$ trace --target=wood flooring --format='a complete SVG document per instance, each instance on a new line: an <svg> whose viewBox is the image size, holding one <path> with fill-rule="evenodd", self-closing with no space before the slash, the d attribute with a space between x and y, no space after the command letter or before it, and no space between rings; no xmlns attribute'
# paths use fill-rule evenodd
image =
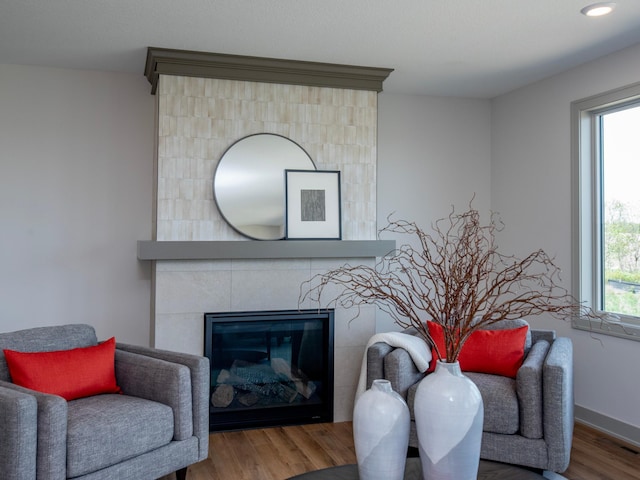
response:
<svg viewBox="0 0 640 480"><path fill-rule="evenodd" d="M640 448L626 443L583 425L576 423L574 431L572 454L569 468L563 475L570 480L640 480Z"/></svg>
<svg viewBox="0 0 640 480"><path fill-rule="evenodd" d="M187 480L282 480L307 471L356 462L352 436L352 423L342 422L215 433L210 435L210 455L208 459L188 468ZM576 424L573 442L573 447L570 467L563 475L570 480L640 480L640 449L599 432L584 425ZM162 480L172 480L170 475Z"/></svg>

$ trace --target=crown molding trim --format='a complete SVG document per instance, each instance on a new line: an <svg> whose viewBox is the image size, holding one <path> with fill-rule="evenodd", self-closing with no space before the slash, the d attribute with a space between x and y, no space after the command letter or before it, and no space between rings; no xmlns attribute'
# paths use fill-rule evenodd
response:
<svg viewBox="0 0 640 480"><path fill-rule="evenodd" d="M169 49L150 47L148 49L144 73L151 85L151 95L156 93L159 75L171 75L261 82L363 90L382 91L382 83L394 69L278 59Z"/></svg>

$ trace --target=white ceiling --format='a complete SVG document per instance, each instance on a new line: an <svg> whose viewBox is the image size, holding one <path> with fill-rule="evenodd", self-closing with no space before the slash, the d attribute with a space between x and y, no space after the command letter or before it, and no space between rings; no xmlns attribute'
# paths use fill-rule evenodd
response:
<svg viewBox="0 0 640 480"><path fill-rule="evenodd" d="M597 0L198 0L0 0L0 63L8 63L143 73L147 46L200 51L391 68L396 69L384 83L384 91L447 96L491 98L606 54L640 42L640 0L617 0L617 7L610 16L589 19L579 12L582 7Z"/></svg>

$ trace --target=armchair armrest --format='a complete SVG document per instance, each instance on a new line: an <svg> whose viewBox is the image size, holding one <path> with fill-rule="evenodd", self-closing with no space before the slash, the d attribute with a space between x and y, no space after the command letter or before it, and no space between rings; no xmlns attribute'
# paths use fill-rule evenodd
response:
<svg viewBox="0 0 640 480"><path fill-rule="evenodd" d="M368 348L367 353L367 388L369 388L375 379L385 379L391 382L392 389L401 395L406 401L408 389L423 378L425 374L419 371L409 353L404 348L395 348L385 343L375 343ZM404 330L402 333L413 335L419 334L415 328L411 327Z"/></svg>
<svg viewBox="0 0 640 480"><path fill-rule="evenodd" d="M393 350L393 347L385 343L379 342L380 343L375 343L368 348L367 353L367 378L366 389L370 388L374 380L379 379L385 379L384 364L384 357Z"/></svg>
<svg viewBox="0 0 640 480"><path fill-rule="evenodd" d="M554 342L556 338L556 330L531 329L532 344L540 340L546 340L550 344Z"/></svg>
<svg viewBox="0 0 640 480"><path fill-rule="evenodd" d="M41 478L49 480L64 480L66 476L66 447L67 425L67 402L61 397L30 390L8 382L0 381L1 396L6 394L5 399L9 399L9 392L14 392L13 399L18 394L22 399L26 396L32 398L27 403L32 405L35 401L37 410L33 424L29 423L28 429L34 428L32 433L25 433L30 440L32 435L38 439L20 446L21 449L29 449L31 445L37 445L35 460L31 457L24 461L30 462L36 473L34 477L27 476L23 478ZM0 457L4 456L4 452L0 452ZM16 478L23 479L21 475ZM27 456L33 454L27 452Z"/></svg>
<svg viewBox="0 0 640 480"><path fill-rule="evenodd" d="M548 469L560 473L568 468L573 431L574 421L573 361L573 348L571 339L566 337L558 337L551 346L543 367L543 407L545 412L544 421L545 440L547 444L549 463Z"/></svg>
<svg viewBox="0 0 640 480"><path fill-rule="evenodd" d="M199 438L199 456L198 461L206 459L208 455L209 429L209 408L210 374L209 358L200 356L140 346L118 343L116 349L116 354L121 351L172 363L188 367L190 378L190 394L192 403L191 410L192 419L191 420L193 434Z"/></svg>
<svg viewBox="0 0 640 480"><path fill-rule="evenodd" d="M0 431L2 431L2 449L0 449L0 472L3 472L3 478L10 480L35 480L36 476L37 403L35 397L29 394L0 386Z"/></svg>
<svg viewBox="0 0 640 480"><path fill-rule="evenodd" d="M548 341L544 340L537 340L532 346L522 365L518 371L516 378L516 389L520 413L520 434L528 438L538 439L543 437L543 367L546 356L550 346Z"/></svg>
<svg viewBox="0 0 640 480"><path fill-rule="evenodd" d="M408 389L420 380L424 378L425 374L419 371L408 352L402 348L396 348L384 357L384 366L385 378L391 382L392 388L406 400Z"/></svg>

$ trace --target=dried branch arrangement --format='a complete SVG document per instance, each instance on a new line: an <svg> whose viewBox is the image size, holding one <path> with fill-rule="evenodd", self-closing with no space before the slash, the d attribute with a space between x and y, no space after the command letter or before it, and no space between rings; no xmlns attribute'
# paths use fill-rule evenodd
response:
<svg viewBox="0 0 640 480"><path fill-rule="evenodd" d="M426 323L428 319L443 326L446 352L436 351L439 359L453 362L457 360L463 344L474 331L505 320L524 318L545 313L565 319L584 311L567 290L560 285L560 270L543 250L536 250L523 259L500 254L497 250L496 235L504 226L494 213L487 225L481 225L479 212L470 206L468 211L457 214L453 208L448 217L439 220L432 225L432 233L425 232L415 223L402 220L391 221L380 231L412 235L420 248L405 244L381 259L375 267L346 265L316 276L301 286L300 301L311 300L349 308L364 305L375 305L388 314L403 328L414 327L429 344L433 345ZM329 299L323 297L323 292L339 292Z"/></svg>

